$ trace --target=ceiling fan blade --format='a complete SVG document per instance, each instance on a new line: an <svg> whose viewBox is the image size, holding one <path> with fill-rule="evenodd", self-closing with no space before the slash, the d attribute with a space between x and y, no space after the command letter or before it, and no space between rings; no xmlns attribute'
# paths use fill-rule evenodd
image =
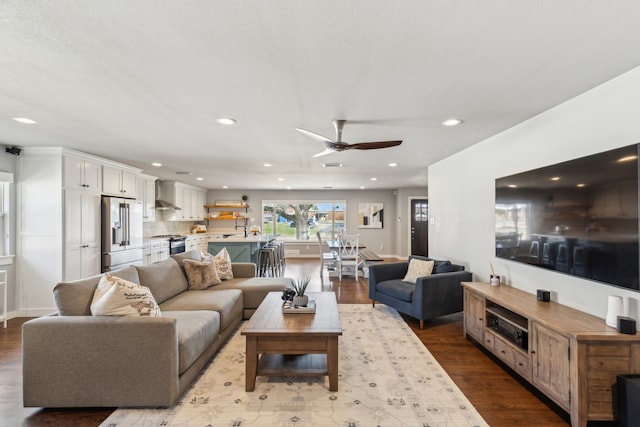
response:
<svg viewBox="0 0 640 427"><path fill-rule="evenodd" d="M356 149L365 150L387 148L397 146L401 144L403 140L397 140L393 141L387 141L369 142L357 143L348 145L343 149Z"/></svg>
<svg viewBox="0 0 640 427"><path fill-rule="evenodd" d="M312 157L316 158L315 157L325 156L324 155L330 154L336 151L336 150L329 148L327 148L327 149L312 156Z"/></svg>
<svg viewBox="0 0 640 427"><path fill-rule="evenodd" d="M326 137L310 131L304 129L298 128L294 128L298 131L307 136L311 137L311 138L323 143L333 143L334 141Z"/></svg>

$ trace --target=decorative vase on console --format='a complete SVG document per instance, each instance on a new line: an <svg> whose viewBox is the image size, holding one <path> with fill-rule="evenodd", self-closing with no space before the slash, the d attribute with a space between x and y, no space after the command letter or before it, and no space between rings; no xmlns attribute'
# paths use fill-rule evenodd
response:
<svg viewBox="0 0 640 427"><path fill-rule="evenodd" d="M292 288L295 292L292 302L293 306L307 307L308 301L308 297L305 293L310 281L310 276L303 278L296 278L292 279Z"/></svg>

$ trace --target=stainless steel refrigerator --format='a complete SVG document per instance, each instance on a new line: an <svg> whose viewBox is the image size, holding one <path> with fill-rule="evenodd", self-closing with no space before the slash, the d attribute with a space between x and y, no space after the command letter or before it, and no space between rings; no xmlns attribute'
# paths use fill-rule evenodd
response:
<svg viewBox="0 0 640 427"><path fill-rule="evenodd" d="M102 272L111 271L133 265L143 265L143 234L142 201L112 197L102 197Z"/></svg>

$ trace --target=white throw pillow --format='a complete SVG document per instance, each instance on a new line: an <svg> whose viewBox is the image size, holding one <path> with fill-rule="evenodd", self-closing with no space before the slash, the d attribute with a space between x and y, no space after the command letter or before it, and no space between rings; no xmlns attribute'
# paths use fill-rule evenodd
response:
<svg viewBox="0 0 640 427"><path fill-rule="evenodd" d="M222 248L214 257L216 264L216 268L220 279L225 280L234 278L232 268L232 262L229 254L226 248Z"/></svg>
<svg viewBox="0 0 640 427"><path fill-rule="evenodd" d="M160 309L149 288L111 275L107 273L103 275L95 291L91 305L91 314L96 315L125 316L138 316L161 317Z"/></svg>
<svg viewBox="0 0 640 427"><path fill-rule="evenodd" d="M408 282L415 284L417 279L417 278L431 275L434 265L434 261L432 260L429 261L416 259L411 259L409 264L407 273L402 280Z"/></svg>

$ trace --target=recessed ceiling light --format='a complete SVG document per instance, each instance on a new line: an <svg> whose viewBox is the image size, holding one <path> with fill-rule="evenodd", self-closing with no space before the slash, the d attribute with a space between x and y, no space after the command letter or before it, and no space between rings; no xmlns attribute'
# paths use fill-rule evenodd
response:
<svg viewBox="0 0 640 427"><path fill-rule="evenodd" d="M280 181L284 181L284 178L281 177L276 180Z"/></svg>
<svg viewBox="0 0 640 427"><path fill-rule="evenodd" d="M289 190L293 188L291 186L287 186L286 189Z"/></svg>
<svg viewBox="0 0 640 427"><path fill-rule="evenodd" d="M365 189L365 186L361 186L358 188L362 189Z"/></svg>
<svg viewBox="0 0 640 427"><path fill-rule="evenodd" d="M452 127L452 126L456 126L464 122L463 121L463 120L456 118L449 118L451 119L444 120L442 123L443 126Z"/></svg>
<svg viewBox="0 0 640 427"><path fill-rule="evenodd" d="M554 181L559 181L561 178L557 176L556 177L552 177L551 180Z"/></svg>
<svg viewBox="0 0 640 427"><path fill-rule="evenodd" d="M29 118L23 117L12 117L13 120L23 124L35 124L38 122L34 120Z"/></svg>
<svg viewBox="0 0 640 427"><path fill-rule="evenodd" d="M205 179L201 177L197 177L196 180L201 181L203 181Z"/></svg>
<svg viewBox="0 0 640 427"><path fill-rule="evenodd" d="M369 179L372 181L377 181L377 178L375 177L373 177Z"/></svg>
<svg viewBox="0 0 640 427"><path fill-rule="evenodd" d="M397 163L393 162L391 163L389 163L388 166L391 167L397 167L398 165Z"/></svg>
<svg viewBox="0 0 640 427"><path fill-rule="evenodd" d="M509 184L508 187L511 188L517 188L517 185L513 184Z"/></svg>
<svg viewBox="0 0 640 427"><path fill-rule="evenodd" d="M587 185L583 183L579 183L578 185L577 183L577 187L581 188L586 186Z"/></svg>
<svg viewBox="0 0 640 427"><path fill-rule="evenodd" d="M155 162L151 164L152 166L157 167L161 167L162 165L162 164L158 162Z"/></svg>
<svg viewBox="0 0 640 427"><path fill-rule="evenodd" d="M324 163L321 165L325 168L339 168L343 166L343 164L341 163Z"/></svg>
<svg viewBox="0 0 640 427"><path fill-rule="evenodd" d="M274 165L270 163L264 163L263 166L266 167L271 167Z"/></svg>
<svg viewBox="0 0 640 427"><path fill-rule="evenodd" d="M637 159L637 156L635 155L632 155L628 156L618 159L618 162L625 162Z"/></svg>
<svg viewBox="0 0 640 427"><path fill-rule="evenodd" d="M219 118L216 120L219 124L228 125L232 125L236 123L237 122L235 119L231 118L226 118L222 117L224 118Z"/></svg>
<svg viewBox="0 0 640 427"><path fill-rule="evenodd" d="M222 188L224 189L228 189L228 186L227 185L223 185Z"/></svg>

